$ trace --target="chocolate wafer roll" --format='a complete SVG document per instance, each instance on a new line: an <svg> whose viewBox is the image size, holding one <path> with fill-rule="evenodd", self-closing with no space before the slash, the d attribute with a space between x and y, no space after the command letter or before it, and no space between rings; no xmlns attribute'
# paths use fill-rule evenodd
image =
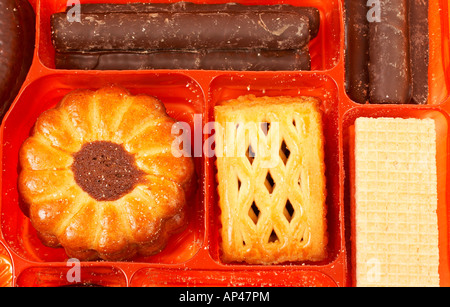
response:
<svg viewBox="0 0 450 307"><path fill-rule="evenodd" d="M309 22L308 18L300 14L292 12L262 12L251 11L247 12L186 13L171 13L167 12L130 14L126 13L102 14L81 14L79 22L71 22L67 20L65 12L52 15L51 23L53 32L53 40L56 51L60 52L81 51L88 52L98 50L108 51L153 50L182 50L213 49L217 50L244 49L300 49L309 43Z"/></svg>
<svg viewBox="0 0 450 307"><path fill-rule="evenodd" d="M428 22L429 0L409 0L409 15L410 37L411 74L412 82L412 102L416 104L426 104L428 100L429 87L428 82L429 50L429 31Z"/></svg>
<svg viewBox="0 0 450 307"><path fill-rule="evenodd" d="M91 3L81 4L81 13L95 13L99 14L118 13L143 13L166 12L220 12L235 11L239 12L250 11L257 11L261 12L266 11L278 11L294 12L306 16L309 20L309 25L311 38L316 37L319 31L320 25L320 13L317 8L309 7L299 7L286 4L264 5L245 5L237 3L211 4L199 4L181 1L182 2L168 3L128 3L124 4L102 3ZM67 7L66 11L68 11L73 7Z"/></svg>
<svg viewBox="0 0 450 307"><path fill-rule="evenodd" d="M369 89L369 72L368 68L369 58L369 23L366 16L368 10L365 1L357 0L346 0L345 4L346 12L346 87L349 97L356 102L361 103L366 103L368 99Z"/></svg>
<svg viewBox="0 0 450 307"><path fill-rule="evenodd" d="M310 70L310 57L308 49L303 50L269 51L247 51L243 50L227 51L159 51L137 53L135 52L123 52L67 53L56 53L56 69L62 69L95 70L140 70L163 69L188 69L211 70L263 71L298 70Z"/></svg>
<svg viewBox="0 0 450 307"><path fill-rule="evenodd" d="M409 33L408 22L408 0L380 0L381 15L381 22L371 22L369 25L370 44L369 51L370 63L369 67L370 85L369 97L371 103L380 103L401 104L410 103L411 99L411 88L410 84L411 80L410 61Z"/></svg>

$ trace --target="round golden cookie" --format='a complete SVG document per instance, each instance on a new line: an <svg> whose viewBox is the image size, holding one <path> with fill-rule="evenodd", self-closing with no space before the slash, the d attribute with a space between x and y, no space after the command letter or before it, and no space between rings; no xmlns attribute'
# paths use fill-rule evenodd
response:
<svg viewBox="0 0 450 307"><path fill-rule="evenodd" d="M145 95L132 95L124 89L116 87L106 87L95 92L88 90L77 90L67 94L57 106L42 113L37 120L31 136L23 143L19 154L20 170L18 186L20 194L28 208L27 214L44 245L52 247L63 246L68 256L82 260L102 259L111 261L128 259L136 255L151 255L162 250L171 234L181 230L186 223L186 202L195 187L195 174L193 159L173 152L172 144L176 137L171 132L174 120L167 115L164 105L156 98Z"/></svg>

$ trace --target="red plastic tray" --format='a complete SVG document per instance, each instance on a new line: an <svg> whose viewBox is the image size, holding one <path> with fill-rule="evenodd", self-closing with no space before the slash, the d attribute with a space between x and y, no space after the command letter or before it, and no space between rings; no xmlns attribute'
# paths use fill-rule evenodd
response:
<svg viewBox="0 0 450 307"><path fill-rule="evenodd" d="M284 3L319 8L321 15L321 26L319 34L310 44L313 71L293 72L241 72L181 70L129 71L80 71L56 70L54 64L54 50L51 42L50 15L65 10L66 0L39 0L35 5L37 16L37 30L35 58L27 80L3 121L0 132L2 147L0 158L2 163L0 213L0 283L16 286L59 286L68 284L67 275L72 268L63 249L48 248L42 245L29 221L21 212L17 186L18 151L21 144L27 138L36 119L43 111L54 106L70 91L79 88L95 89L110 84L123 86L135 94L144 93L158 97L166 106L169 114L176 119L190 123L194 133L206 141L209 136L201 133L203 125L213 120L213 106L220 101L248 94L275 96L280 95L302 95L315 96L321 99L324 113L324 122L327 187L327 219L329 235L328 258L318 263L296 263L266 266L222 263L220 256L219 213L215 162L215 158L195 157L196 168L201 187L191 205L189 225L185 231L172 238L164 251L152 257L142 257L125 262L80 262L82 283L110 286L353 286L351 230L352 201L351 197L349 128L357 117L370 116L433 117L438 123L438 149L439 219L441 262L441 285L448 285L450 281L448 246L448 170L450 98L449 0L430 1L430 97L428 105L361 105L351 101L345 93L344 80L344 37L343 0L242 0L234 1L249 4L271 4ZM81 3L107 2L124 3L128 0L89 0ZM198 3L225 3L229 0L194 1Z"/></svg>

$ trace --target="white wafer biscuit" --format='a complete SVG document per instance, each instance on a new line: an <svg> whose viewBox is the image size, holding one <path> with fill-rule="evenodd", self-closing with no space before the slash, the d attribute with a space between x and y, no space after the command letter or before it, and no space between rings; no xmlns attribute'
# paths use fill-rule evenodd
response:
<svg viewBox="0 0 450 307"><path fill-rule="evenodd" d="M436 140L435 122L429 119L374 118L357 118L355 125L355 192L356 286L439 286L439 260L437 207Z"/></svg>

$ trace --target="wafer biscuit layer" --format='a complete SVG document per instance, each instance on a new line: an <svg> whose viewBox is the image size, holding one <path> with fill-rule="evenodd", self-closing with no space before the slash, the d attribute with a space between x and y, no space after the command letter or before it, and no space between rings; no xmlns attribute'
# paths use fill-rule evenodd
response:
<svg viewBox="0 0 450 307"><path fill-rule="evenodd" d="M373 118L357 118L355 125L355 198L356 286L439 286L439 258L437 208L436 141L435 122L429 119Z"/></svg>

